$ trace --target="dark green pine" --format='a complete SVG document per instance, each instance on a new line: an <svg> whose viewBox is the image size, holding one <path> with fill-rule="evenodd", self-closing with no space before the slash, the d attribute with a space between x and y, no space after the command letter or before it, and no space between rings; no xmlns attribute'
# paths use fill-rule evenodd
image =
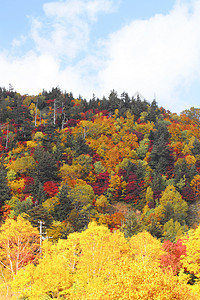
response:
<svg viewBox="0 0 200 300"><path fill-rule="evenodd" d="M11 196L10 190L7 184L6 174L7 176L7 174L3 166L0 163L0 209L6 202L6 201L10 200Z"/></svg>

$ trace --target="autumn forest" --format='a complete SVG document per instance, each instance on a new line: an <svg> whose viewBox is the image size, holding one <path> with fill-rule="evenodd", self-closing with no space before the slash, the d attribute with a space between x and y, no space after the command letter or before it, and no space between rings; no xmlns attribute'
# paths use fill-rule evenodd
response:
<svg viewBox="0 0 200 300"><path fill-rule="evenodd" d="M59 299L105 300L126 299L170 299L191 300L200 299L200 109L193 107L177 114L157 105L156 100L149 102L139 94L133 97L124 92L120 97L113 89L108 98L99 99L94 94L92 99L74 98L72 93L63 92L57 87L34 96L17 94L11 85L8 90L0 87L0 299L42 300Z"/></svg>

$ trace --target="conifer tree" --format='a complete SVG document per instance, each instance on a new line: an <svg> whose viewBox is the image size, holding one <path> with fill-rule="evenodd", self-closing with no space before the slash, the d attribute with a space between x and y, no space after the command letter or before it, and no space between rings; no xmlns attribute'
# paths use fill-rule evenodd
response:
<svg viewBox="0 0 200 300"><path fill-rule="evenodd" d="M66 220L73 207L72 206L72 202L70 198L68 196L69 188L67 184L66 184L64 185L63 185L60 191L57 196L59 200L59 204L57 204L54 208L53 216L55 220L62 221Z"/></svg>
<svg viewBox="0 0 200 300"><path fill-rule="evenodd" d="M4 205L6 201L10 200L11 196L10 190L7 184L6 176L6 172L1 163L0 165L0 208ZM0 218L1 216L1 210L0 212Z"/></svg>
<svg viewBox="0 0 200 300"><path fill-rule="evenodd" d="M31 223L33 227L37 227L39 228L40 224L39 226L40 221L42 221L44 225L44 228L48 228L52 225L53 221L53 217L50 214L42 205L37 205L39 206L34 207L31 209L27 211L27 215L26 217Z"/></svg>
<svg viewBox="0 0 200 300"><path fill-rule="evenodd" d="M76 156L80 156L82 154L88 154L90 150L89 146L86 143L84 138L80 135L75 139L73 141L73 148L76 152Z"/></svg>
<svg viewBox="0 0 200 300"><path fill-rule="evenodd" d="M41 183L45 183L44 182L53 180L57 179L57 167L56 162L53 155L48 152L50 151L45 151L45 149L41 147L37 147L35 150L34 154L34 158L35 158L37 164L36 169L36 175Z"/></svg>
<svg viewBox="0 0 200 300"><path fill-rule="evenodd" d="M149 164L152 169L153 169L158 173L163 173L163 171L167 170L167 167L172 165L173 167L174 159L173 161L172 151L166 143L166 141L163 135L162 134L158 142L155 142L151 153L150 156L150 160Z"/></svg>

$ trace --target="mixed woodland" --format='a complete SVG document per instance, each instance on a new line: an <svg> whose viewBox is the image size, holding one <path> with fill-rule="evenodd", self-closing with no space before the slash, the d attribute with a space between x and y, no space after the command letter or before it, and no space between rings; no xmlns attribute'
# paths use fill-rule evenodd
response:
<svg viewBox="0 0 200 300"><path fill-rule="evenodd" d="M136 299L200 299L200 129L200 109L193 107L177 114L157 105L156 100L149 102L138 93L132 98L125 92L120 96L113 89L108 97L98 98L94 95L92 99L74 98L72 93L63 92L57 87L34 96L18 94L10 85L8 90L0 87L0 299L44 299L89 299L93 300Z"/></svg>

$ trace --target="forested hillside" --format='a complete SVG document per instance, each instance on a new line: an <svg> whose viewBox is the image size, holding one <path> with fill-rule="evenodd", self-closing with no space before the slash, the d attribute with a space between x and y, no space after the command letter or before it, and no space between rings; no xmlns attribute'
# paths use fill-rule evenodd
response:
<svg viewBox="0 0 200 300"><path fill-rule="evenodd" d="M12 89L0 88L0 261L2 296L17 299L109 299L133 299L198 299L199 288L200 266L198 257L200 249L200 229L199 225L200 211L200 109L192 108L178 115L158 106L155 100L150 103L138 95L131 98L126 92L119 96L113 89L108 98L99 99L95 97L87 101L81 97L75 99L71 93L62 92L58 87L35 96L21 95ZM47 239L41 244L39 230L42 223L42 236Z"/></svg>

